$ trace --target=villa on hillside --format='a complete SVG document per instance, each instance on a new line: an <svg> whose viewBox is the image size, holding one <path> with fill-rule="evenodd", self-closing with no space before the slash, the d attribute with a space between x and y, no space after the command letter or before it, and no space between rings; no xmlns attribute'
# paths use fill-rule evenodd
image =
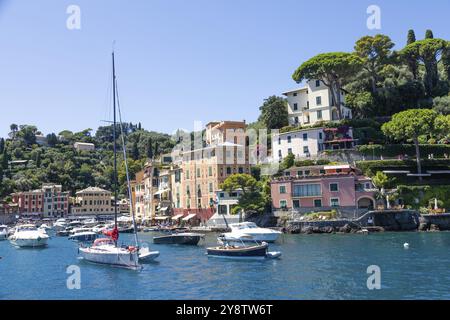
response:
<svg viewBox="0 0 450 320"><path fill-rule="evenodd" d="M95 149L95 145L92 143L79 142L75 142L74 144L74 148L78 151L94 151Z"/></svg>
<svg viewBox="0 0 450 320"><path fill-rule="evenodd" d="M376 207L376 191L370 178L363 175L359 170L348 165L332 165L328 166L294 167L284 171L283 176L275 178L271 181L271 186L272 206L274 211L288 211L300 213L305 213L315 211L332 210L332 209L349 211L351 212L367 210Z"/></svg>
<svg viewBox="0 0 450 320"><path fill-rule="evenodd" d="M289 124L295 126L313 125L319 122L339 121L339 115L336 104L332 97L330 89L320 80L309 80L304 87L297 89L285 92L283 94L287 99L289 119ZM352 115L351 110L342 104L341 107L343 118L351 119ZM345 97L344 92L341 92L341 101L343 104Z"/></svg>
<svg viewBox="0 0 450 320"><path fill-rule="evenodd" d="M317 157L322 152L328 150L336 150L353 149L357 141L353 137L353 132L352 128L346 126L342 126L338 128L323 128L325 127L300 129L284 133L274 134L272 136L272 157L273 161L282 161L288 154L292 153L297 158L308 158Z"/></svg>

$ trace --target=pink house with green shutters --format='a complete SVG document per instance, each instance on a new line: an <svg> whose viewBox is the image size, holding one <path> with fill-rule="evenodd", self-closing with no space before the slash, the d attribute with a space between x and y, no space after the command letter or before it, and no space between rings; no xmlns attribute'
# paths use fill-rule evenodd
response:
<svg viewBox="0 0 450 320"><path fill-rule="evenodd" d="M330 166L294 167L284 171L283 176L275 178L271 181L271 186L272 206L274 211L285 210L292 210L298 212L307 212L334 209L344 209L349 210L374 208L376 203L375 195L376 191L370 178L363 175L359 170L348 165L334 165Z"/></svg>

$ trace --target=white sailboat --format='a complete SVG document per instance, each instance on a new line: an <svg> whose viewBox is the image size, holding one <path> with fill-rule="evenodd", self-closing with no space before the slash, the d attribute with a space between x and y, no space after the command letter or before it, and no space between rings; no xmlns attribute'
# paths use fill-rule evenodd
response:
<svg viewBox="0 0 450 320"><path fill-rule="evenodd" d="M113 125L114 155L114 229L107 233L108 238L104 238L96 239L91 247L79 247L80 256L85 260L90 262L113 266L135 269L142 269L140 262L152 260L159 256L159 251L151 251L147 248L140 248L138 242L137 231L132 204L130 200L130 210L133 219L135 246L118 246L117 242L119 237L119 233L117 221L117 202L118 198L117 191L118 187L117 178L117 157L116 134L116 81L114 53L113 51L112 56L113 82L113 114L114 118ZM123 133L121 119L120 124L122 135L122 141L127 178L129 196L131 201L131 191ZM120 106L119 108L119 116L120 114Z"/></svg>

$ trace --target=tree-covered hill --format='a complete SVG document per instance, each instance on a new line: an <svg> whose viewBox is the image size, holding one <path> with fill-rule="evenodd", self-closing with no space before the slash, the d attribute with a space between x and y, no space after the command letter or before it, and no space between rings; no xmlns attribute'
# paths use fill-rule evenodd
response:
<svg viewBox="0 0 450 320"><path fill-rule="evenodd" d="M0 199L14 192L34 189L40 187L42 183L49 182L61 184L65 190L69 191L73 194L78 190L91 186L96 186L111 190L111 184L113 180L113 125L98 128L94 136L92 129L87 129L80 132L73 132L65 130L57 134L53 133L49 134L43 139L42 135L35 126L11 124L9 138L0 138ZM127 148L130 172L132 176L142 168L148 158L156 157L162 153L169 152L173 148L174 143L169 135L145 130L139 125L130 124L123 124L123 129ZM119 147L118 158L118 175L122 194L126 189L126 178L121 149L121 135L117 134L117 142ZM75 142L87 142L95 144L95 151L76 151L73 146ZM119 125L117 129L120 134Z"/></svg>

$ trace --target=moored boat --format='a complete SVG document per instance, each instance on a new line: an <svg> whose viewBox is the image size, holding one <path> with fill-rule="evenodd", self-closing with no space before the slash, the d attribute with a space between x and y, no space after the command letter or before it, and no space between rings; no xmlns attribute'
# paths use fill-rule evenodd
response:
<svg viewBox="0 0 450 320"><path fill-rule="evenodd" d="M247 246L243 247L239 246L223 245L215 247L211 247L207 248L207 255L210 256L225 258L266 258L268 246L267 242L266 244Z"/></svg>
<svg viewBox="0 0 450 320"><path fill-rule="evenodd" d="M250 245L244 242L241 236L240 240L235 238L233 242L240 241L242 245L231 245L228 241L224 241L221 245L215 247L211 247L207 248L207 255L212 257L229 258L261 259L269 258L270 259L275 259L281 257L281 252L270 252L268 249L270 245L266 242L259 243L255 241L254 244Z"/></svg>
<svg viewBox="0 0 450 320"><path fill-rule="evenodd" d="M46 246L48 241L49 237L46 233L41 230L37 229L35 225L27 224L28 225L17 226L13 235L10 236L9 239L12 245L19 247L41 247Z"/></svg>
<svg viewBox="0 0 450 320"><path fill-rule="evenodd" d="M204 238L204 234L192 233L172 233L174 234L165 235L161 236L153 237L153 242L156 244L171 244L192 245L196 245L198 244L200 240Z"/></svg>
<svg viewBox="0 0 450 320"><path fill-rule="evenodd" d="M0 225L0 241L2 240L6 240L8 237L8 227L5 225Z"/></svg>
<svg viewBox="0 0 450 320"><path fill-rule="evenodd" d="M112 54L112 60L113 116L113 141L114 159L113 163L114 173L113 177L114 199L114 228L105 234L109 238L96 239L90 247L80 246L79 253L84 260L95 263L113 266L128 268L137 270L142 268L139 262L152 260L159 256L159 252L156 251L152 252L145 248L140 249L139 245L133 208L132 205L132 196L130 180L127 161L126 149L121 119L119 123L121 132L123 155L128 188L128 194L130 201L130 211L133 224L127 231L134 234L135 246L118 246L117 242L119 237L118 212L118 180L117 159L116 132L117 128L116 113L116 84L114 52ZM120 105L119 107L119 117L120 115Z"/></svg>
<svg viewBox="0 0 450 320"><path fill-rule="evenodd" d="M98 236L97 233L90 231L83 231L81 232L77 232L69 236L68 239L71 240L81 242L91 242L95 240Z"/></svg>
<svg viewBox="0 0 450 320"><path fill-rule="evenodd" d="M268 228L264 228L258 227L255 223L251 222L244 222L240 223L230 224L231 232L223 233L220 237L226 240L234 240L236 239L244 241L257 241L262 242L262 241L271 243L276 241L282 233L281 231L273 230Z"/></svg>

